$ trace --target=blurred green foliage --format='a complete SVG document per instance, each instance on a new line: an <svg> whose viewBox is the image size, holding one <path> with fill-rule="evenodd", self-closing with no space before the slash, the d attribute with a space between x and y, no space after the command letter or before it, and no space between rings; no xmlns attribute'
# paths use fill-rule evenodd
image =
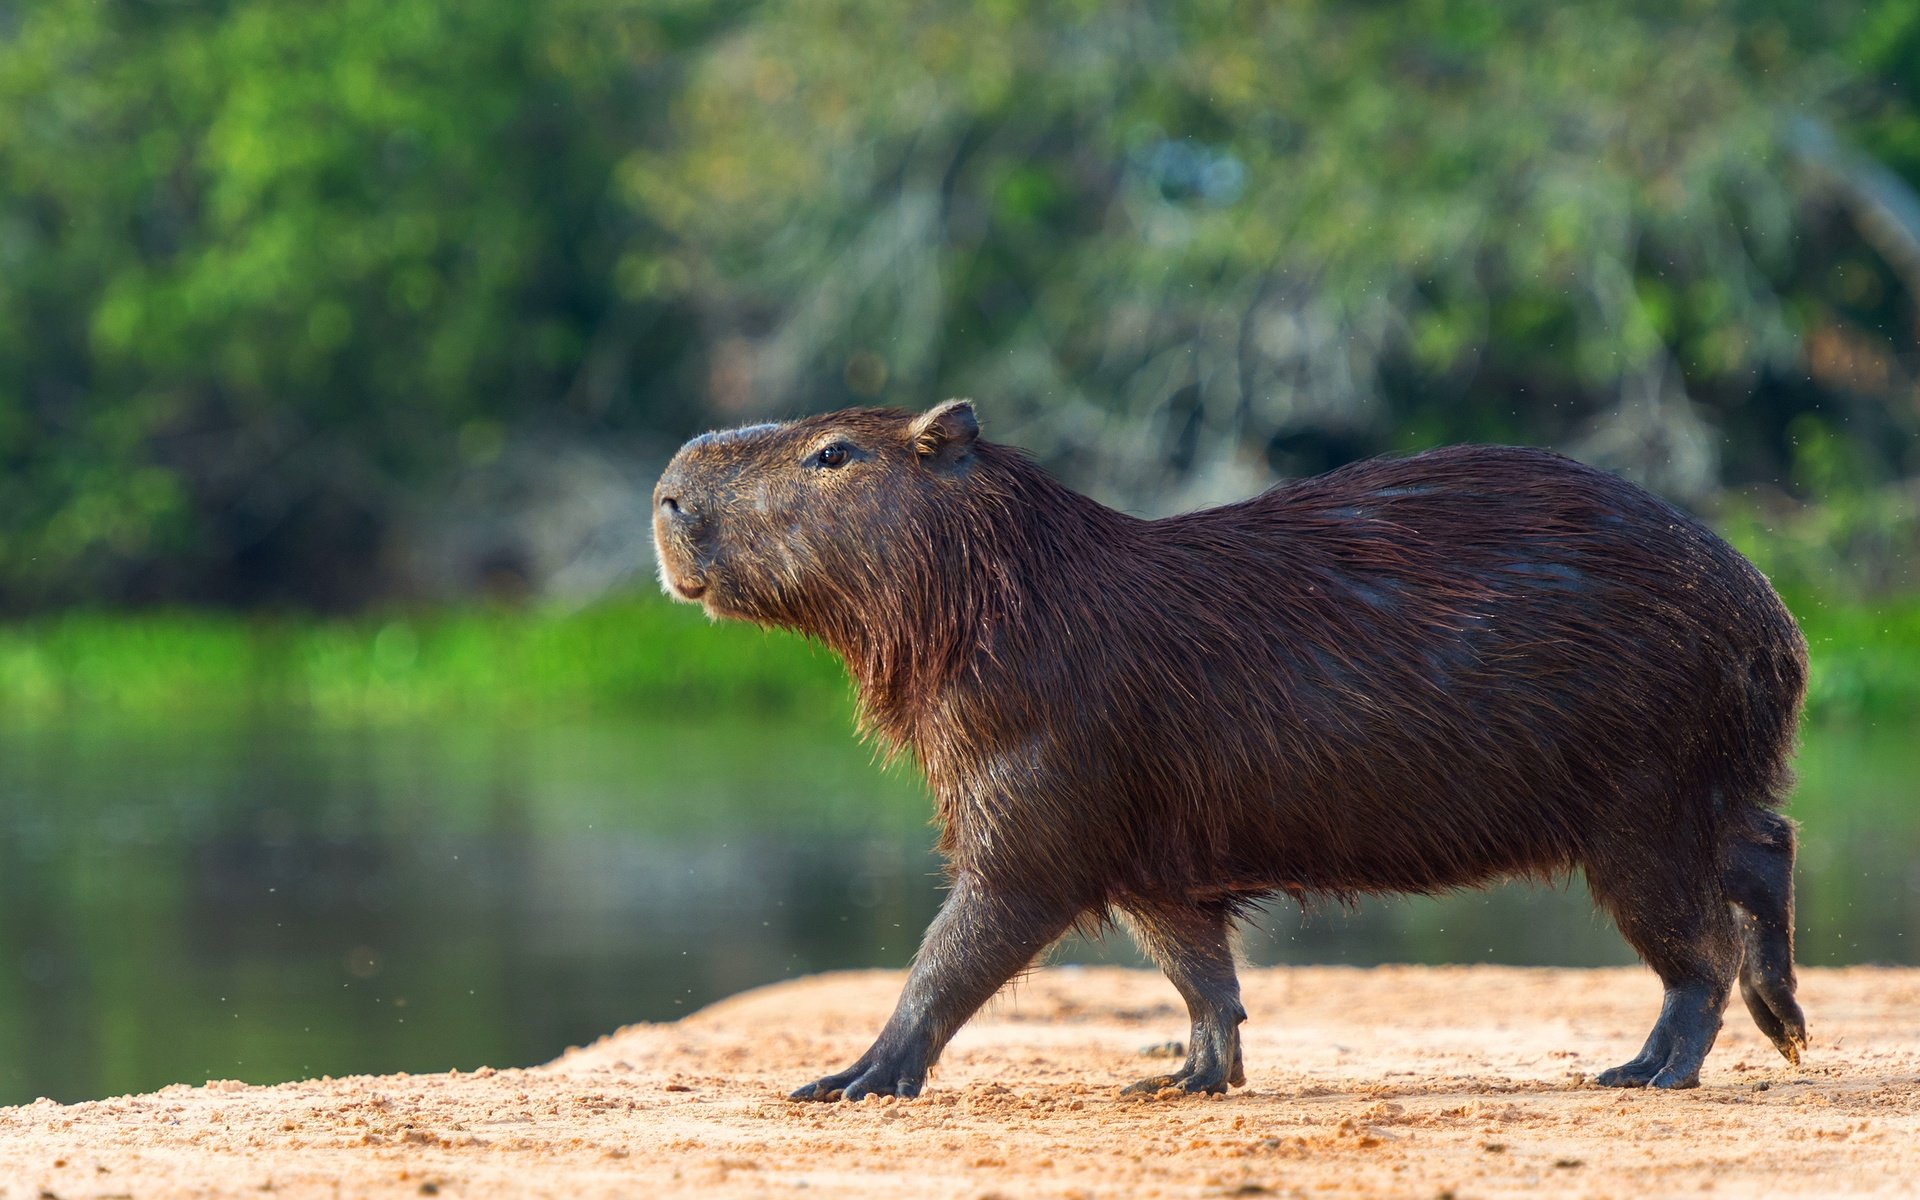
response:
<svg viewBox="0 0 1920 1200"><path fill-rule="evenodd" d="M284 599L357 599L332 578L376 568L382 517L400 492L498 444L501 425L525 418L590 424L645 396L649 420L683 420L655 375L669 371L687 335L648 291L658 247L643 213L617 199L609 174L632 145L645 141L673 47L697 35L704 15L655 5L357 0L340 3L69 1L0 10L0 297L0 595L21 602L119 592L246 598L249 580L286 576Z"/></svg>
<svg viewBox="0 0 1920 1200"><path fill-rule="evenodd" d="M894 6L872 0L767 7L700 57L674 102L674 137L644 159L647 206L723 291L751 404L824 405L851 395L976 394L1016 420L1000 429L1108 498L1155 510L1240 495L1279 473L1313 472L1360 454L1467 439L1553 443L1698 502L1725 481L1780 480L1790 468L1789 425L1801 413L1821 411L1889 477L1913 471L1914 386L1897 355L1913 338L1912 293L1852 217L1860 181L1834 161L1812 169L1796 149L1805 121L1843 143L1869 110L1891 130L1916 128L1899 53L1859 47L1893 17L1846 6L1740 3L1196 4L1128 9L1038 4Z"/></svg>
<svg viewBox="0 0 1920 1200"><path fill-rule="evenodd" d="M76 601L358 606L392 593L396 511L528 433L681 435L700 425L860 401L979 396L993 429L1105 498L1149 511L1214 500L1366 453L1471 438L1551 443L1705 505L1727 486L1767 485L1761 507L1827 502L1795 439L1816 426L1854 458L1850 479L1888 488L1920 472L1920 407L1912 362L1920 216L1920 16L1903 0L1835 5L1767 0L1363 4L1352 0L1121 7L1075 3L401 0L52 0L0 10L0 606L17 611Z"/></svg>
<svg viewBox="0 0 1920 1200"><path fill-rule="evenodd" d="M258 717L349 727L478 721L523 724L613 716L673 717L760 716L819 727L821 739L837 743L851 736L853 696L841 665L831 653L791 635L713 622L687 607L645 597L568 612L471 609L337 619L261 619L191 612L124 615L77 612L0 625L0 719L15 727L122 719L138 724L225 729ZM1909 719L1920 714L1920 599L1843 600L1789 588L1786 592L1813 652L1808 714L1813 721Z"/></svg>
<svg viewBox="0 0 1920 1200"><path fill-rule="evenodd" d="M802 640L735 624L718 626L692 608L646 599L546 614L500 609L450 610L423 615L324 620L259 619L193 612L158 612L137 616L72 612L0 626L0 715L15 723L50 717L109 716L223 723L262 711L308 715L322 722L362 725L474 716L557 720L608 711L809 713L843 732L852 711L851 694L838 659Z"/></svg>

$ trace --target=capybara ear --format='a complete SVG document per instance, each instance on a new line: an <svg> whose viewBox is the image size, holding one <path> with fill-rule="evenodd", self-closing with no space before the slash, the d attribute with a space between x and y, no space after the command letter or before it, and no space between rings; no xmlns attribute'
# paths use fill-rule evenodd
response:
<svg viewBox="0 0 1920 1200"><path fill-rule="evenodd" d="M970 399L955 399L939 404L916 419L910 427L912 445L921 458L930 463L950 464L960 461L970 452L979 432L979 424Z"/></svg>

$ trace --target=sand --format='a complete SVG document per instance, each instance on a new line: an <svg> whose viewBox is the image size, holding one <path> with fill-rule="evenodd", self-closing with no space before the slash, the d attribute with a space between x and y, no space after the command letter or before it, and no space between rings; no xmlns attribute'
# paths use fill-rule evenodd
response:
<svg viewBox="0 0 1920 1200"><path fill-rule="evenodd" d="M783 1093L857 1055L890 1007L900 978L891 972L810 977L730 999L673 1024L633 1026L539 1068L306 1081L262 1088L231 1080L68 1106L46 1102L0 1110L0 1197L89 1197L630 1196L888 1195L945 1197L1128 1196L1908 1195L1920 1192L1920 969L1807 970L1801 987L1815 1042L1802 1068L1788 1067L1760 1038L1736 1003L1698 1090L1682 1094L1598 1090L1588 1077L1635 1052L1658 1005L1658 986L1644 970L1278 968L1245 975L1247 1087L1226 1097L1120 1098L1120 1085L1168 1067L1147 1048L1185 1036L1185 1017L1166 981L1144 971L1056 968L1036 973L960 1033L920 1100L794 1105Z"/></svg>

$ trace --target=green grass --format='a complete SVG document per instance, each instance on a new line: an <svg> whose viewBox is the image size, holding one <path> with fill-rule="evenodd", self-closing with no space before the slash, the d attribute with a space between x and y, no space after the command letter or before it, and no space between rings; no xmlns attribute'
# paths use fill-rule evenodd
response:
<svg viewBox="0 0 1920 1200"><path fill-rule="evenodd" d="M844 671L831 654L800 639L733 623L713 624L695 610L654 598L635 597L571 612L472 608L335 620L191 612L62 614L0 626L0 719L31 720L77 715L182 720L227 718L258 712L296 713L324 721L367 723L470 717L533 719L619 713L748 712L805 713L844 723L852 707ZM1815 718L1859 719L1920 713L1920 596L1864 602L1802 597L1793 602L1812 649L1811 707Z"/></svg>
<svg viewBox="0 0 1920 1200"><path fill-rule="evenodd" d="M732 710L850 712L851 700L843 669L830 654L799 639L740 625L715 625L692 608L639 597L570 612L475 608L341 620L266 618L195 612L121 614L84 611L0 626L0 714L15 719L88 713L163 718L222 717L265 710L299 712L327 721L373 722L470 716L540 718L635 710L665 711Z"/></svg>

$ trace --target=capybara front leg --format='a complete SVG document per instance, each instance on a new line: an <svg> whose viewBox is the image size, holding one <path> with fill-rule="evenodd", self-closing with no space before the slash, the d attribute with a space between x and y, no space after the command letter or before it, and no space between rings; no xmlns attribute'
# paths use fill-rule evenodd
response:
<svg viewBox="0 0 1920 1200"><path fill-rule="evenodd" d="M1229 936L1229 908L1219 901L1186 906L1131 901L1121 907L1137 942L1165 973L1187 1003L1191 1023L1188 1059L1179 1073L1141 1079L1125 1089L1129 1092L1154 1092L1169 1086L1192 1092L1220 1093L1245 1083L1238 1026L1245 1020Z"/></svg>
<svg viewBox="0 0 1920 1200"><path fill-rule="evenodd" d="M1021 897L989 886L973 875L961 874L925 936L895 1010L872 1046L850 1067L795 1090L791 1100L857 1100L872 1095L918 1096L927 1074L950 1038L979 1007L1066 930L1079 911L1062 899Z"/></svg>

